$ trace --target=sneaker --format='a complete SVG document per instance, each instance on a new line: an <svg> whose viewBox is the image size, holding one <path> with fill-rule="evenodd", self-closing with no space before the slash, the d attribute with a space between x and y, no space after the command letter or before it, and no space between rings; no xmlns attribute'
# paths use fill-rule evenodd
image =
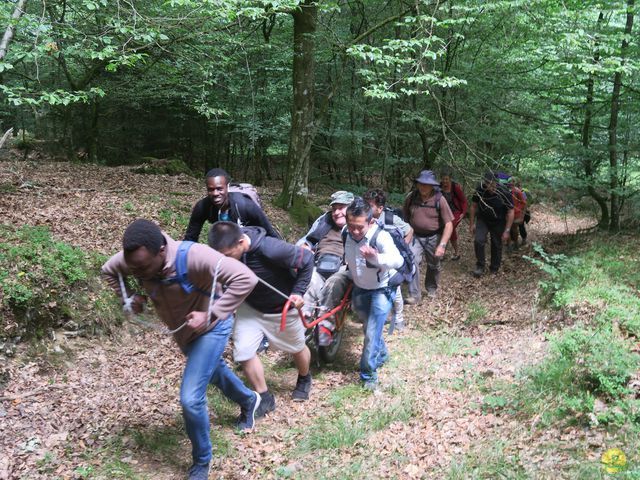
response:
<svg viewBox="0 0 640 480"><path fill-rule="evenodd" d="M404 299L404 304L409 305L415 305L420 302L419 301L419 300L414 297L410 296Z"/></svg>
<svg viewBox="0 0 640 480"><path fill-rule="evenodd" d="M268 391L260 394L261 400L260 404L255 413L255 418L262 418L267 414L274 411L276 408L275 396L270 392Z"/></svg>
<svg viewBox="0 0 640 480"><path fill-rule="evenodd" d="M244 433L248 433L252 431L255 425L255 418L256 412L261 402L261 397L258 392L254 392L255 394L255 398L247 409L241 407L241 412L238 418L236 423L236 427L240 432Z"/></svg>
<svg viewBox="0 0 640 480"><path fill-rule="evenodd" d="M472 273L474 277L479 278L482 276L484 272L484 268L482 267L476 267L476 268Z"/></svg>
<svg viewBox="0 0 640 480"><path fill-rule="evenodd" d="M330 346L333 340L333 336L332 332L335 327L332 323L324 319L318 326L318 345L322 347Z"/></svg>
<svg viewBox="0 0 640 480"><path fill-rule="evenodd" d="M256 352L257 353L259 353L266 352L270 345L268 340L266 336L263 336L261 343Z"/></svg>
<svg viewBox="0 0 640 480"><path fill-rule="evenodd" d="M188 480L208 480L209 477L210 465L209 463L205 464L206 465L195 464L191 466L188 472Z"/></svg>
<svg viewBox="0 0 640 480"><path fill-rule="evenodd" d="M311 374L310 373L305 376L298 375L296 386L292 393L292 399L297 402L300 402L308 400L311 388L312 382Z"/></svg>

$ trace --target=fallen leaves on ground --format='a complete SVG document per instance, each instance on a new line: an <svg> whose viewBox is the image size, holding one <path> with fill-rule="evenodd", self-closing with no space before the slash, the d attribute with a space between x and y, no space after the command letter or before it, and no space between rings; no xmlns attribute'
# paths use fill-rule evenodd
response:
<svg viewBox="0 0 640 480"><path fill-rule="evenodd" d="M372 478L441 478L454 460L459 460L475 446L489 439L509 438L512 449L530 464L532 471L554 472L553 463L570 457L562 448L554 460L540 455L539 445L557 443L570 449L576 438L587 439L595 453L603 442L598 433L575 429L538 431L512 417L483 411L481 393L465 386L466 379L474 375L510 381L523 366L540 361L546 349L544 332L557 318L537 306L537 283L541 273L522 256L531 254L530 244L505 256L501 272L476 279L469 274L474 267L473 248L465 221L459 228L462 260L445 262L438 297L404 309L408 331L388 338L390 352L402 359L396 367L381 370L381 393L358 398L350 419L396 400L394 389L411 393L412 414L408 419L392 421L379 431L371 431L340 451L300 452L300 445L314 433L321 420L337 415L331 395L338 388L358 383L357 366L361 349L359 325L348 324L349 337L337 364L315 373L311 402L293 403L288 396L295 383L295 373L285 356L270 351L264 359L278 368L268 381L277 398L277 410L259 422L256 434L238 437L229 433L236 407L210 406L215 449L230 449L214 456L215 478L274 478L280 475L304 476L305 472L320 472L338 477L353 464L370 465ZM189 464L189 446L181 427L179 389L183 358L169 338L126 324L116 339L68 339L60 335L54 344L43 342L37 355L26 345L15 359L3 359L0 401L0 478L79 478L92 468L99 472L110 462L118 462L145 478L164 479L182 478ZM0 198L0 214L6 224L48 225L56 239L108 255L118 250L122 230L133 218L146 217L162 222L172 217L160 212L177 210L188 216L192 204L203 195L202 181L192 178L132 174L129 167L110 168L63 163L2 162L0 185L9 186ZM529 229L531 243L590 226L590 219L557 217L546 205L536 205ZM147 449L131 436L169 432L179 438L166 454ZM412 341L442 333L442 351L425 352L414 348ZM287 214L265 202L268 215L285 223ZM270 187L260 192L264 199L273 198L278 191Z"/></svg>

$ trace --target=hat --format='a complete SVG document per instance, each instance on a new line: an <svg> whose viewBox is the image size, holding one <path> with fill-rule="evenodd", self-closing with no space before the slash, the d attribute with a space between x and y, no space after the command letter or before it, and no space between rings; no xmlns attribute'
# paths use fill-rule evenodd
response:
<svg viewBox="0 0 640 480"><path fill-rule="evenodd" d="M338 204L342 204L347 205L352 203L354 199L354 194L350 192L346 191L337 191L331 195L331 200L330 205Z"/></svg>
<svg viewBox="0 0 640 480"><path fill-rule="evenodd" d="M430 170L423 170L415 180L416 182L427 185L438 186L441 184L437 181L434 173Z"/></svg>

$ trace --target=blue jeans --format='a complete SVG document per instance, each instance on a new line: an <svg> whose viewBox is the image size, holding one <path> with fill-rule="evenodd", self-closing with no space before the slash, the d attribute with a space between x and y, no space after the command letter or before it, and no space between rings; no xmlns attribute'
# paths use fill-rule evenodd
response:
<svg viewBox="0 0 640 480"><path fill-rule="evenodd" d="M249 408L254 399L255 395L227 366L222 356L233 327L233 316L219 322L213 329L197 338L183 348L183 352L187 358L180 391L180 397L187 434L192 444L193 464L206 464L210 462L212 455L212 450L206 392L209 383L218 387L225 396L242 407Z"/></svg>
<svg viewBox="0 0 640 480"><path fill-rule="evenodd" d="M363 382L377 381L377 369L388 360L388 351L383 338L383 331L386 318L393 304L393 300L396 293L396 288L382 288L368 291L354 286L352 298L352 307L363 321L364 337L364 343L360 366L360 377Z"/></svg>

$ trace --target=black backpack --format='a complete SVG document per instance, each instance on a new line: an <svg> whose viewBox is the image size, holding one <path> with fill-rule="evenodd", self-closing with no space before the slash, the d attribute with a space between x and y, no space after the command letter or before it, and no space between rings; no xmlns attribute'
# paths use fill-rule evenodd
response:
<svg viewBox="0 0 640 480"><path fill-rule="evenodd" d="M369 246L377 247L377 239L380 232L383 229L390 234L396 247L403 258L404 262L389 279L388 286L393 288L398 286L405 282L410 283L414 278L416 271L413 254L409 245L405 242L401 231L392 224L387 226L386 222L383 228L377 225L378 228L369 242ZM345 228L342 232L343 247L346 242L348 232ZM376 268L374 265L366 264L371 268Z"/></svg>

